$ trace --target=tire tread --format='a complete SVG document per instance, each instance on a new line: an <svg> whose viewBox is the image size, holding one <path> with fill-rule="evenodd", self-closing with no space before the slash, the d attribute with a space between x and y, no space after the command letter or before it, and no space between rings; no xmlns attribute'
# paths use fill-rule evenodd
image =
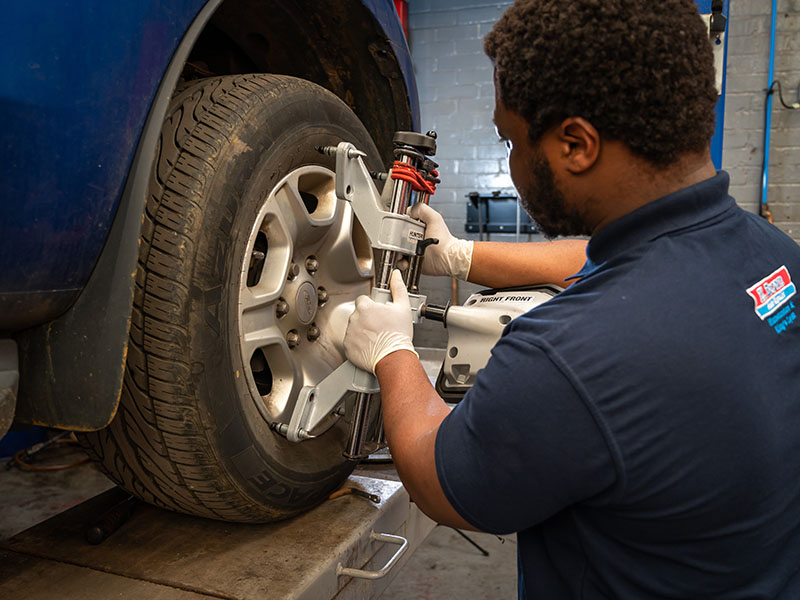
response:
<svg viewBox="0 0 800 600"><path fill-rule="evenodd" d="M221 77L186 87L177 95L163 127L144 212L129 348L119 411L109 428L84 435L82 442L90 456L111 479L147 502L174 510L227 521L266 521L285 516L279 511L254 505L217 463L207 438L207 426L186 391L191 388L191 365L187 363L184 348L189 336L183 311L191 284L185 265L195 246L188 226L202 218L202 189L215 173L215 160L248 114L277 81L269 76L242 75Z"/></svg>

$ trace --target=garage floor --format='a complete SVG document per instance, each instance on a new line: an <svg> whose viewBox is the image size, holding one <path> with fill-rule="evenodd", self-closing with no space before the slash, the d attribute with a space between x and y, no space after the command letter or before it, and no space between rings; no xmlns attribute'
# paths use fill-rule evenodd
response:
<svg viewBox="0 0 800 600"><path fill-rule="evenodd" d="M381 597L388 600L411 599L462 598L510 599L516 597L516 542L513 536L498 537L486 534L467 533L470 537L488 551L490 555L486 557L453 530L441 526L436 528L405 566ZM16 468L6 470L0 464L0 497L3 501L0 516L0 540L6 539L48 518L82 502L112 487L111 483L89 464L63 471L47 472L22 471ZM73 460L74 456L64 456L64 462ZM54 579L54 587L60 583Z"/></svg>

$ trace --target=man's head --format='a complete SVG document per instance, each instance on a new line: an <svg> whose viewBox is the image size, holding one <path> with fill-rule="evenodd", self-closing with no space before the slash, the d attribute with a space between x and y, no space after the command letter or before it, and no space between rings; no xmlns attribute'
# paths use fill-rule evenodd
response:
<svg viewBox="0 0 800 600"><path fill-rule="evenodd" d="M611 159L625 159L626 155L654 173L667 172L688 156L706 156L714 129L716 94L711 43L693 0L570 0L517 0L485 39L485 50L494 64L497 99L495 118L500 134L510 139L525 157L511 158L512 176L529 209L542 225L553 215L560 224L550 234L588 234L596 228L595 207L585 205L587 193L598 184L586 173L603 165L606 180L616 165ZM527 195L538 187L543 192L556 192L556 206L537 206L548 199ZM564 157L566 148L582 152L581 156ZM577 191L584 196L579 203L570 201ZM532 171L522 173L526 162Z"/></svg>

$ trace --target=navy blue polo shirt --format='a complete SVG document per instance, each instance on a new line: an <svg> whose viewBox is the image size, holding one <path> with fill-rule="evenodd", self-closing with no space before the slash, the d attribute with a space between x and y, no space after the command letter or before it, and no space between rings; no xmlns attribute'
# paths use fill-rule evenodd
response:
<svg viewBox="0 0 800 600"><path fill-rule="evenodd" d="M800 280L800 247L778 229L739 208L728 194L728 175L721 171L715 177L650 203L600 230L590 241L579 281L550 301L511 322L464 401L443 421L436 438L436 466L445 494L458 513L477 528L494 533L518 532L521 598L697 599L800 598L800 326L796 285Z"/></svg>

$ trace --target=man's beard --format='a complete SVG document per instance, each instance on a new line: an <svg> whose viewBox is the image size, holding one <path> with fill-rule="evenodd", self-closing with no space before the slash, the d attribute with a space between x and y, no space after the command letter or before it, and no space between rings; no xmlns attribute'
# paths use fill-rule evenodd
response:
<svg viewBox="0 0 800 600"><path fill-rule="evenodd" d="M551 239L560 236L590 236L592 231L584 216L579 210L567 205L566 199L563 193L556 183L552 169L543 153L538 148L529 162L528 168L532 177L527 187L518 189L522 206L535 222L546 238Z"/></svg>

